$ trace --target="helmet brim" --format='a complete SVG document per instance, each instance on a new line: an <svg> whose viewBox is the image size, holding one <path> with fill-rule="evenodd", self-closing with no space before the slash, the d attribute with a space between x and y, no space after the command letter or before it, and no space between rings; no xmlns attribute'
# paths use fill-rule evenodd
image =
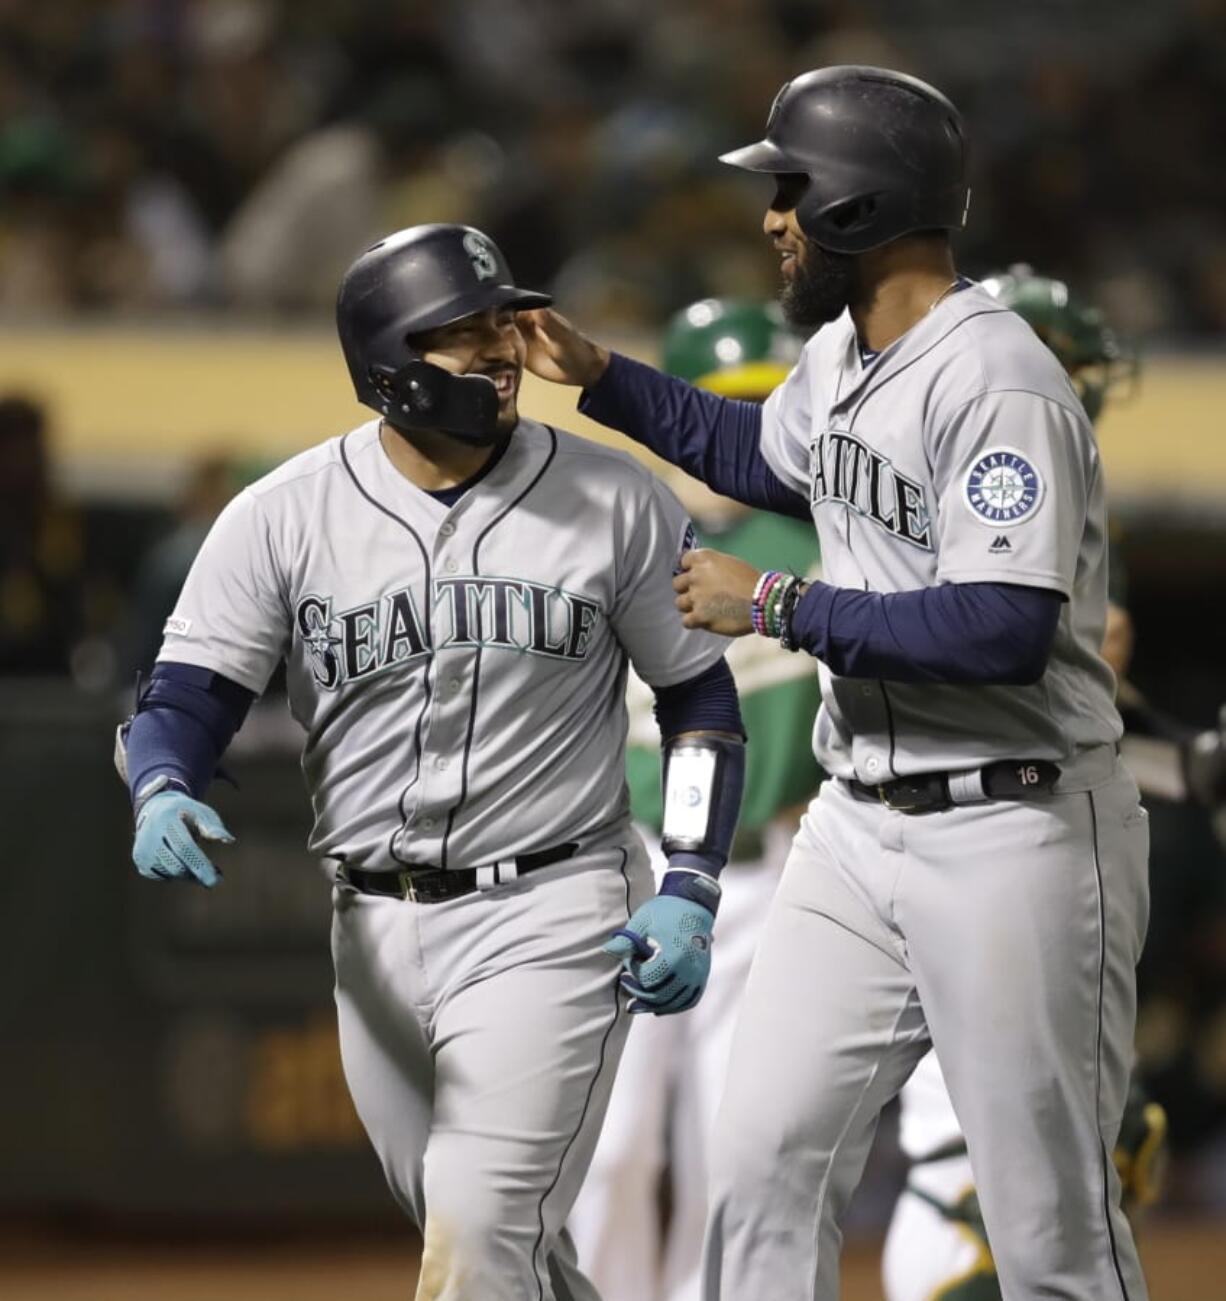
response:
<svg viewBox="0 0 1226 1301"><path fill-rule="evenodd" d="M763 173L795 173L807 171L805 166L786 154L770 141L766 139L720 155L719 162L745 170Z"/></svg>
<svg viewBox="0 0 1226 1301"><path fill-rule="evenodd" d="M480 288L447 301L413 321L411 333L416 334L448 325L478 312L508 308L519 311L550 307L554 301L550 295L509 285Z"/></svg>

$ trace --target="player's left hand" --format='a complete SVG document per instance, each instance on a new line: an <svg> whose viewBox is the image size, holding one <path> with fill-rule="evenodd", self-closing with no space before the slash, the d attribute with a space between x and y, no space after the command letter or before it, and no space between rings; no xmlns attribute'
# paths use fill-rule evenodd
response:
<svg viewBox="0 0 1226 1301"><path fill-rule="evenodd" d="M726 636L740 636L752 633L751 602L760 571L737 557L709 549L700 548L684 552L681 558L681 570L672 582L678 595L675 602L682 615L685 628L701 628Z"/></svg>
<svg viewBox="0 0 1226 1301"><path fill-rule="evenodd" d="M672 896L656 896L638 908L628 921L604 946L604 951L622 959L621 988L632 996L628 1006L630 1013L652 1012L659 1016L688 1010L700 1000L710 973L713 914L705 907L688 899Z"/></svg>
<svg viewBox="0 0 1226 1301"><path fill-rule="evenodd" d="M177 790L162 790L146 800L137 813L133 860L140 874L149 879L188 879L210 888L218 883L222 875L197 844L197 839L226 844L234 844L234 839L214 809Z"/></svg>

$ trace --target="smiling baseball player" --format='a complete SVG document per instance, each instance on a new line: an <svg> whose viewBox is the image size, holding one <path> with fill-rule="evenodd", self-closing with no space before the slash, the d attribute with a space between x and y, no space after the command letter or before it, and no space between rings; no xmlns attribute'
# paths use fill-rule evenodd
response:
<svg viewBox="0 0 1226 1301"><path fill-rule="evenodd" d="M633 459L519 416L516 403L525 352L516 314L550 300L516 287L497 247L473 228L435 224L400 232L371 247L347 272L338 297L338 330L356 393L380 417L299 455L242 493L223 513L201 550L167 627L159 662L127 735L127 761L137 818L134 858L142 874L215 884L219 875L197 842L230 840L216 812L201 800L229 739L281 660L287 663L290 710L306 731L303 768L316 815L309 848L335 865L333 949L341 1046L347 1084L395 1196L425 1234L418 1299L594 1301L563 1226L593 1148L628 1022L619 1005L617 971L636 1011L681 1012L699 999L709 971L711 930L743 780L742 727L721 638L679 627L671 583L692 532L676 499ZM665 750L669 871L653 898L645 850L630 826L624 771L627 664L654 689Z"/></svg>
<svg viewBox="0 0 1226 1301"><path fill-rule="evenodd" d="M955 271L948 232L963 226L968 202L964 129L954 105L925 82L881 69L841 66L803 74L780 90L762 140L724 158L777 181L763 227L782 257L785 312L815 333L796 368L761 408L708 394L594 345L553 313L533 313L528 363L541 376L585 386L584 411L636 437L726 495L815 522L826 580L809 583L711 551L690 552L675 586L686 626L769 636L818 658L823 700L813 738L828 780L804 817L759 944L739 1020L715 1143L704 1286L708 1300L835 1301L843 1214L862 1172L880 1111L934 1044L964 1132L1004 1296L1144 1299L1146 1291L1111 1157L1124 1105L1135 1013L1135 969L1147 920L1147 826L1135 784L1119 764L1112 673L1099 655L1106 613L1106 532L1104 479L1090 424L1061 366L1019 317Z"/></svg>

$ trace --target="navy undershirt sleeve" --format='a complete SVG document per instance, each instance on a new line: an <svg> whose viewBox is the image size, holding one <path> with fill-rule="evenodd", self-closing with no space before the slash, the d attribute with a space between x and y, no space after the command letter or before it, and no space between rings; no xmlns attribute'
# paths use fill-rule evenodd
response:
<svg viewBox="0 0 1226 1301"><path fill-rule="evenodd" d="M726 661L722 658L702 673L684 682L655 690L655 714L662 737L666 741L685 732L718 731L745 737L735 682Z"/></svg>
<svg viewBox="0 0 1226 1301"><path fill-rule="evenodd" d="M1063 596L1052 590L1001 583L950 584L893 594L865 592L814 582L798 603L791 623L796 644L823 661L836 675L914 683L925 682L977 685L1025 685L1037 682L1045 670L1061 611Z"/></svg>
<svg viewBox="0 0 1226 1301"><path fill-rule="evenodd" d="M684 682L655 690L655 715L665 742L684 733L704 731L717 731L745 738L735 681L725 659L721 659L702 673ZM726 778L716 800L720 818L714 831L717 843L730 845L741 800L744 778L744 757L741 751L736 765ZM669 855L669 867L694 869L716 877L727 860L727 852L675 851ZM692 898L684 882L670 885L667 876L661 894L678 893Z"/></svg>
<svg viewBox="0 0 1226 1301"><path fill-rule="evenodd" d="M194 797L203 796L214 776L221 757L243 721L255 696L250 690L224 676L196 666L172 662L158 663L140 701L128 732L126 744L130 792L133 797L153 778L163 774Z"/></svg>
<svg viewBox="0 0 1226 1301"><path fill-rule="evenodd" d="M746 504L796 518L810 519L807 497L792 490L772 470L760 452L761 404L721 397L613 352L602 379L582 393L578 408L584 415L623 433L707 484L712 490Z"/></svg>

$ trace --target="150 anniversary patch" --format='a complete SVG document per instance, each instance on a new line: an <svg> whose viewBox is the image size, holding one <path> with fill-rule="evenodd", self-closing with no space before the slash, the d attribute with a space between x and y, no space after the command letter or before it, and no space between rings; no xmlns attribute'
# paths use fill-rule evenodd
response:
<svg viewBox="0 0 1226 1301"><path fill-rule="evenodd" d="M966 476L964 486L964 499L971 512L981 521L993 527L1003 527L1020 523L1032 515L1041 503L1044 491L1044 482L1038 471L1024 455L1012 448L998 447L985 452L973 463Z"/></svg>

